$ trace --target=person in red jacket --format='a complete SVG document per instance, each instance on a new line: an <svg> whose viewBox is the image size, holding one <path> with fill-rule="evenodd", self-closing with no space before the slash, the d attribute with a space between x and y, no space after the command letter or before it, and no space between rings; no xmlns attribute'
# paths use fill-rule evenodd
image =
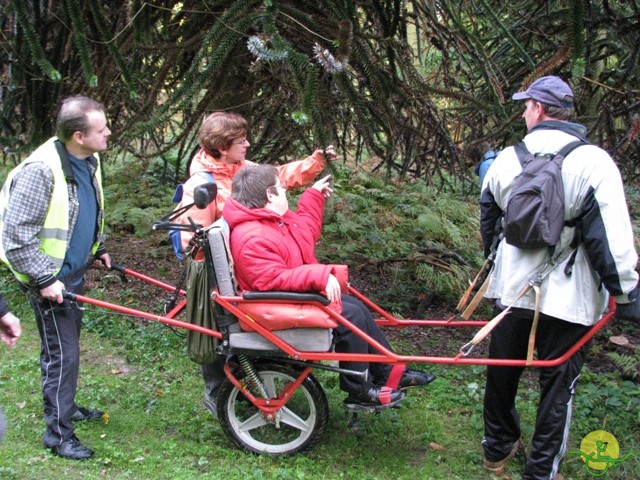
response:
<svg viewBox="0 0 640 480"><path fill-rule="evenodd" d="M231 196L224 207L223 216L230 226L230 243L232 255L235 259L236 276L241 289L259 291L281 290L302 292L317 291L325 295L332 302L331 307L342 312L343 316L387 349L392 348L365 305L355 298L341 293L341 288L331 265L320 264L315 257L315 246L320 236L325 198L332 194L327 175L304 192L299 200L296 213L289 209L286 191L278 177L276 169L270 165L244 166L234 177ZM435 376L421 371L404 369L404 365L394 369L389 364L360 362L341 362L341 368L369 372L368 380L347 375L340 375L340 388L348 393L347 402L377 405L390 405L403 400L405 388L425 385L434 380ZM334 328L336 352L363 353L379 353L342 324Z"/></svg>

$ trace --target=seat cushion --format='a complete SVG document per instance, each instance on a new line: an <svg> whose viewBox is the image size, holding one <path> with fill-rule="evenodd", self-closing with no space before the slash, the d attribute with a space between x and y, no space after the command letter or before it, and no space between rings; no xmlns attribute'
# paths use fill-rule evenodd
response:
<svg viewBox="0 0 640 480"><path fill-rule="evenodd" d="M331 348L333 335L331 329L321 328L296 328L271 332L291 345L296 349L301 351L316 352L326 352ZM264 351L279 350L278 347L257 332L241 332L230 334L230 344L231 348L246 349Z"/></svg>
<svg viewBox="0 0 640 480"><path fill-rule="evenodd" d="M237 304L238 308L249 317L248 318L271 331L287 330L297 328L311 329L322 328L335 328L338 324L329 314L317 305L291 302L284 303L254 303L249 302ZM254 331L250 321L241 321L240 324L243 331Z"/></svg>

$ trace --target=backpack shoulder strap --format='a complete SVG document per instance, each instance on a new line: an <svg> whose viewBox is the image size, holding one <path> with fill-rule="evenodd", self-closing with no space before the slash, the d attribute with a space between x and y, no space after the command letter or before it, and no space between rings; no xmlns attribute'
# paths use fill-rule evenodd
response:
<svg viewBox="0 0 640 480"><path fill-rule="evenodd" d="M523 165L524 168L524 161L526 157L526 156L530 154L530 152L523 141L520 142L514 145L514 149L518 159L522 167Z"/></svg>
<svg viewBox="0 0 640 480"><path fill-rule="evenodd" d="M588 145L589 143L582 140L576 140L572 142L571 142L563 147L553 158L557 157L562 156L562 160L563 159L568 155L575 149L582 145Z"/></svg>

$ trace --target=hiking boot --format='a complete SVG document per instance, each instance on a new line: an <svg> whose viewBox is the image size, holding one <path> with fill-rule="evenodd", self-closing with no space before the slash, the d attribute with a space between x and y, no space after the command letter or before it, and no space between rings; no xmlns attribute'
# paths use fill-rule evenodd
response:
<svg viewBox="0 0 640 480"><path fill-rule="evenodd" d="M366 405L383 406L391 406L397 404L405 398L405 393L399 390L392 390L387 387L374 387L372 386L359 393L350 393L344 403L356 403Z"/></svg>
<svg viewBox="0 0 640 480"><path fill-rule="evenodd" d="M406 369L403 373L402 377L399 383L398 388L403 390L409 388L415 387L424 386L430 383L435 380L436 376L427 372L423 372L418 370Z"/></svg>
<svg viewBox="0 0 640 480"><path fill-rule="evenodd" d="M78 408L71 416L71 421L77 422L80 421L92 421L102 419L104 412L95 409L93 410L82 407L78 407Z"/></svg>
<svg viewBox="0 0 640 480"><path fill-rule="evenodd" d="M75 460L83 460L91 458L94 454L92 450L84 446L75 435L70 439L50 448L55 455L65 458Z"/></svg>
<svg viewBox="0 0 640 480"><path fill-rule="evenodd" d="M501 476L504 471L505 466L508 461L515 457L518 452L525 449L524 443L519 438L512 446L511 450L507 456L504 459L496 461L491 461L485 458L483 462L483 466L490 471L496 476Z"/></svg>

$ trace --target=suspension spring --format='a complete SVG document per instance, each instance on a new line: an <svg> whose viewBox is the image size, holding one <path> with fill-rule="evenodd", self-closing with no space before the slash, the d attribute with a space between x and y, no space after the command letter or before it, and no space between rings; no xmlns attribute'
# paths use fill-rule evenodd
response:
<svg viewBox="0 0 640 480"><path fill-rule="evenodd" d="M244 355L239 355L238 358L241 366L245 374L245 378L247 382L258 395L263 399L268 400L269 398L265 389L261 381L258 376L256 371L253 365L248 358Z"/></svg>

